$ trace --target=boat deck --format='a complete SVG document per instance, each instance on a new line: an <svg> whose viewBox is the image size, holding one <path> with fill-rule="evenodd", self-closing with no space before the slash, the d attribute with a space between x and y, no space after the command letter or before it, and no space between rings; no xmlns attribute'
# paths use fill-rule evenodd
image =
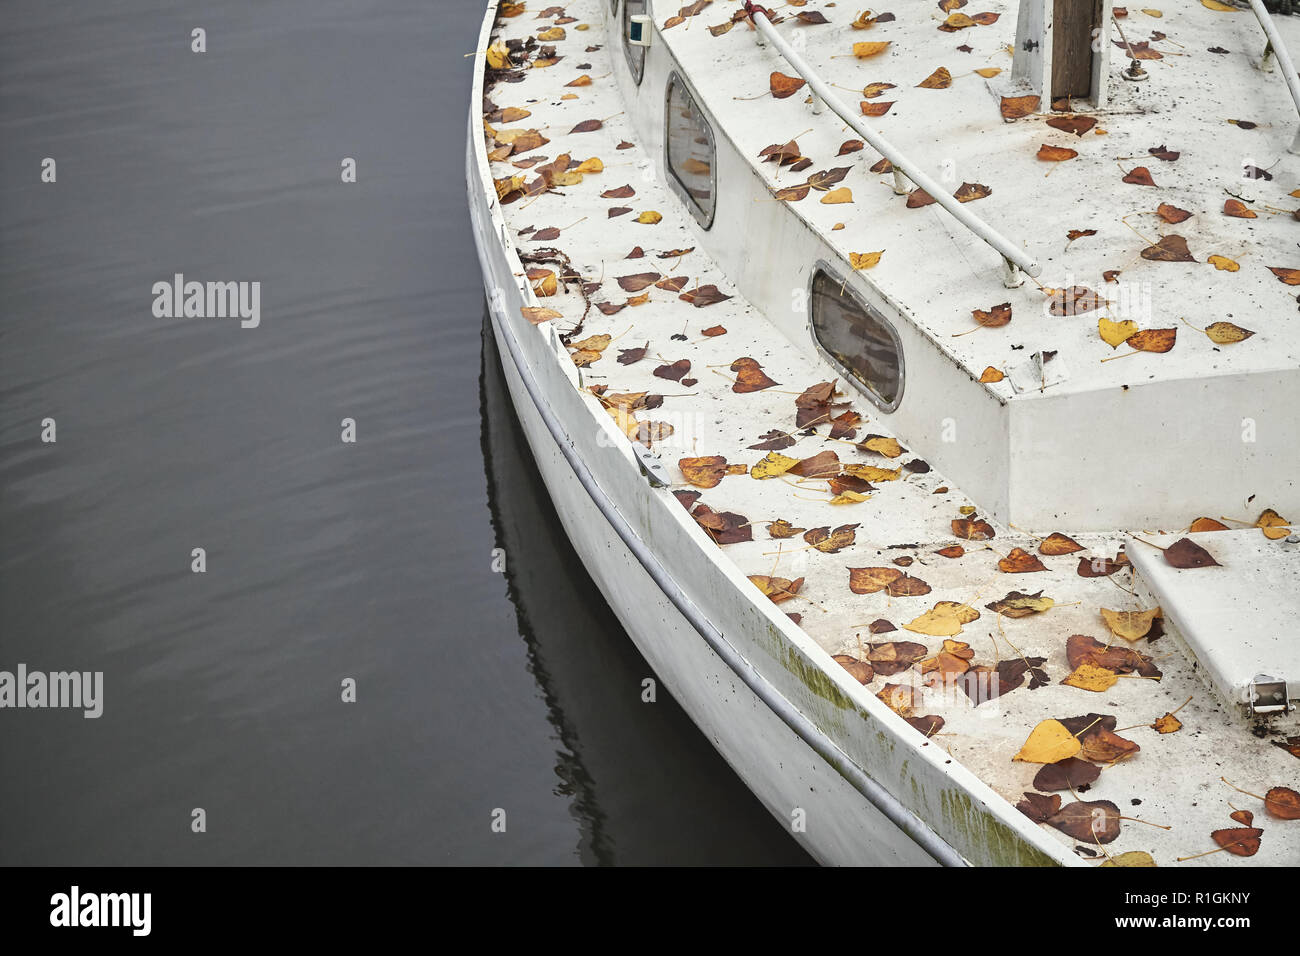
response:
<svg viewBox="0 0 1300 956"><path fill-rule="evenodd" d="M1033 535L986 518L952 481L912 453L871 404L840 382L831 409L799 414L799 396L837 373L789 343L737 290L702 247L696 225L678 197L655 176L622 109L603 26L604 0L572 0L547 11L537 2L499 23L499 40L523 40L566 21L552 40L559 63L517 71L488 89L489 154L515 242L542 294L558 276L582 276L539 300L562 315L552 320L570 339L595 416L612 415L664 461L678 495L743 574L778 578L776 597L827 653L877 659L865 692L886 697L906 716L944 718L930 739L1014 804L1029 790L1042 765L1012 760L1040 720L1107 714L1137 752L1093 740L1100 778L1076 788L1081 800L1110 800L1128 819L1104 850L1044 824L1042 831L1090 860L1140 849L1162 865L1216 848L1210 832L1234 826L1233 808L1251 810L1265 833L1251 861L1216 852L1186 865L1300 862L1300 822L1281 822L1219 779L1256 794L1300 781L1300 760L1281 745L1300 728L1293 714L1257 737L1241 716L1228 712L1194 670L1172 620L1132 643L1112 636L1102 613L1156 606L1130 565L1093 577L1088 559L1168 542L1149 534L1071 534L1082 550L1053 555L1038 551L1050 528ZM1230 81L1205 91L1203 154L1189 143L1178 163L1142 162L1173 191L1140 187L1117 215L1097 194L1080 194L1070 163L1115 165L1117 151L1136 154L1170 139L1155 122L1126 134L1113 129L1095 159L1066 162L1048 176L1032 156L1041 140L1087 151L1093 143L1027 122L986 127L957 165L959 178L994 187L979 211L1011 233L1022 209L1052 200L1039 214L1063 235L1043 261L1095 288L1104 269L1139 272L1157 299L1188 281L1182 264L1132 260L1143 244L1118 219L1166 200L1198 213L1182 228L1200 260L1213 251L1242 262L1241 274L1198 267L1208 299L1186 303L1189 322L1244 295L1276 297L1277 313L1252 313L1257 341L1289 321L1293 295L1258 263L1257 247L1284 248L1275 232L1297 228L1282 215L1221 222L1217 209L1243 149L1274 158L1296 121L1279 78L1276 104L1251 132L1221 121L1232 117L1233 59L1221 58ZM994 258L940 212L925 208L879 218L887 238L863 252L886 249L870 277L926 318L959 363L975 373L1008 362L1008 341L980 333L952 339L970 326L969 313L1009 298L1038 310L1045 296L1035 287L1003 290ZM895 105L878 123L905 148L939 148L929 97L947 97L952 123L975 123L976 99L990 95L972 68L1010 64L1002 50L1014 29L1014 10L993 2L976 6L1003 14L997 23L950 34L952 88L914 89L939 63L906 52L909 31L936 29L931 12L851 34L840 24L836 49L809 45L806 55L843 86L893 81ZM832 226L897 206L886 177L866 174L872 154L834 158L847 133L834 115L810 116L800 96L783 101L736 99L725 133L742 139L745 156L795 136L819 168L854 162L854 204L820 204L815 195L794 207L828 235L851 235ZM737 4L717 2L668 31L711 101L763 93L772 64L757 54L744 23L716 38L705 27L725 21ZM1101 690L1066 685L1070 635L1086 635L1151 657ZM1205 375L1228 362L1253 367L1295 364L1294 341L1279 338L1266 348L1218 353L1204 336L1186 356ZM1111 348L1097 340L1095 321L1063 320L1049 330L1027 327L1020 343L1087 354ZM1136 22L1203 50L1205 28L1182 3L1161 21L1131 10L1129 39L1146 38ZM1156 354L1090 367L1085 388L1133 375L1164 375ZM997 672L1001 695L975 705L957 675L981 666ZM1014 591L1051 598L1051 609L1016 617L987 608ZM774 454L801 460L833 454L795 475L779 457L769 479L751 473L770 452L752 446L774 439ZM565 154L565 186L528 194L540 168ZM892 52L879 61L846 58L851 42L889 39ZM1276 206L1296 184L1277 178L1241 188ZM547 143L501 151L504 130L539 130ZM1216 541L1262 535L1254 528L1191 535L1213 554ZM1174 57L1143 65L1156 74L1140 95L1160 97L1159 71L1186 67ZM914 642L925 650L890 665L888 642ZM1150 725L1174 710L1182 729L1162 734ZM823 528L843 546L809 545L805 534ZM834 439L830 422L850 408L859 415ZM1099 233L1066 245L1061 223ZM759 166L778 188L802 177ZM915 689L911 710L886 684ZM933 264L924 284L913 280L917 260ZM1155 234L1152 218L1130 219L1139 231ZM851 17L847 6L824 10L835 21ZM568 132L591 118L604 120L595 130ZM496 111L529 110L513 123ZM849 568L878 569L860 574L855 594ZM659 24L675 12L655 4Z"/></svg>

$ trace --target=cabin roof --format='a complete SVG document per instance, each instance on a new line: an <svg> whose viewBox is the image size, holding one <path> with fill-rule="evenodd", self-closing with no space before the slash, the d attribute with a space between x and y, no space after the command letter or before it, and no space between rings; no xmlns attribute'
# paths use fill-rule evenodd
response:
<svg viewBox="0 0 1300 956"><path fill-rule="evenodd" d="M983 184L993 191L969 207L1043 263L1042 275L1016 290L1003 288L998 256L937 205L911 209L892 189L892 177L868 171L879 158L870 148L837 157L841 144L858 136L830 110L813 116L804 91L780 100L767 94L771 72L795 73L773 46L760 47L744 22L717 37L707 28L726 21L734 6L717 2L661 32L722 134L732 138L775 190L802 182L811 171L848 164L852 204L822 204L817 192L789 206L844 254L884 250L867 278L973 377L990 367L1008 372L1039 350L1054 352L1065 371L1050 388L1015 391L1010 377L987 387L1005 401L1165 381L1295 369L1300 365L1296 288L1281 281L1269 267L1300 269L1300 227L1289 212L1300 206L1300 156L1286 152L1300 122L1281 76L1256 69L1265 39L1251 12L1221 13L1192 2L1166 3L1158 18L1131 6L1122 22L1129 41L1145 43L1161 58L1141 60L1150 78L1141 84L1112 80L1109 106L1003 120L999 96L1009 78L1017 5L974 0L961 12L998 14L996 22L948 33L938 30L946 15L934 4L885 6L896 18L863 31L852 29L855 7L815 5L780 10L790 16L776 27L824 79L836 85L846 105L893 102L886 114L866 121L943 182ZM1166 353L1141 353L1100 339L1100 318L1134 321L1140 329L1176 329L1175 346ZM1049 314L1050 291L1079 285L1104 298L1099 308L1064 317ZM757 159L763 147L793 139L815 165L800 174ZM1152 261L1141 251L1168 236L1182 236L1195 262ZM1256 334L1242 343L1217 344L1197 329L1227 321ZM1002 328L978 328L971 313L1010 301L1013 321ZM1050 127L1047 121L1071 115L1097 120L1082 136ZM1036 158L1042 145L1072 149L1079 155L1059 163ZM858 42L888 42L885 52L861 60L851 53ZM1187 220L1171 225L1155 213L1165 203L1191 213ZM948 89L918 87L941 66L953 76ZM1300 50L1300 23L1279 16L1279 28ZM1257 218L1230 218L1222 210L1236 196ZM1124 183L1124 177L1136 167L1146 167L1155 186ZM661 29L678 7L659 1L653 9ZM870 101L858 94L870 82L895 85ZM816 10L830 22L805 26L792 15ZM1244 179L1246 165L1266 171L1270 178ZM1179 153L1171 162L1150 153L1161 148ZM1096 231L1070 242L1069 230ZM1001 69L989 79L972 71Z"/></svg>

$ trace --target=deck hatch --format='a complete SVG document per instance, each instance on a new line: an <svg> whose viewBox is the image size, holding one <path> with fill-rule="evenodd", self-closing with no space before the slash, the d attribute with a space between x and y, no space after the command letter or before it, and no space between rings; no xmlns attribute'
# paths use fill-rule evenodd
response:
<svg viewBox="0 0 1300 956"><path fill-rule="evenodd" d="M892 413L900 404L904 382L904 364L901 343L891 323L850 289L846 280L819 266L814 273L811 288L811 327L816 342L824 352L863 388L869 398L884 411Z"/></svg>
<svg viewBox="0 0 1300 956"><path fill-rule="evenodd" d="M647 0L623 0L622 32L624 53L630 70L635 83L639 86L644 75L647 46L637 43L633 43L631 37L633 17L647 14Z"/></svg>
<svg viewBox="0 0 1300 956"><path fill-rule="evenodd" d="M716 156L714 136L710 124L684 81L675 71L669 78L666 95L665 142L666 164L677 192L683 196L696 219L707 230L713 222L716 202Z"/></svg>

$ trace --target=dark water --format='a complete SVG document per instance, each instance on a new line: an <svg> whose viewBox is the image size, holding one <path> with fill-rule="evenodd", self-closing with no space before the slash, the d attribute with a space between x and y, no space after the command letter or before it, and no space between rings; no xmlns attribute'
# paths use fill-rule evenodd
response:
<svg viewBox="0 0 1300 956"><path fill-rule="evenodd" d="M469 68L482 2L235 1L188 10L150 2L66 4L7 2L0 43L0 669L104 671L104 716L92 721L70 710L0 710L0 863L582 863L807 861L670 700L641 704L639 682L648 672L562 538L482 339L482 293L466 214L462 167ZM261 282L261 325L245 329L233 318L154 318L152 285L180 272L192 280ZM358 182L340 182L342 158L356 159ZM207 53L190 52L193 27L206 29ZM57 182L39 181L44 157L56 159ZM206 549L207 572L191 572L192 548ZM342 419L356 420L356 443L340 441ZM506 833L490 831L493 809L506 810ZM344 679L356 680L357 702L340 701ZM206 833L191 832L193 809L206 811ZM57 442L40 441L45 418L55 419ZM493 548L504 548L507 574L493 572Z"/></svg>

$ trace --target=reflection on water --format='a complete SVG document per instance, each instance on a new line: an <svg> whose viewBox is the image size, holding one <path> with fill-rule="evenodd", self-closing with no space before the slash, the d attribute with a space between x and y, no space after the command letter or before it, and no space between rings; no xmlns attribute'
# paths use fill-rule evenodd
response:
<svg viewBox="0 0 1300 956"><path fill-rule="evenodd" d="M654 674L621 628L566 539L513 410L485 312L482 386L484 457L497 544L503 551L509 595L518 612L519 628L558 739L556 772L582 830L578 850L583 862L631 864L676 863L807 863L809 859L731 772L677 704L662 689L656 704L641 702L641 680Z"/></svg>

